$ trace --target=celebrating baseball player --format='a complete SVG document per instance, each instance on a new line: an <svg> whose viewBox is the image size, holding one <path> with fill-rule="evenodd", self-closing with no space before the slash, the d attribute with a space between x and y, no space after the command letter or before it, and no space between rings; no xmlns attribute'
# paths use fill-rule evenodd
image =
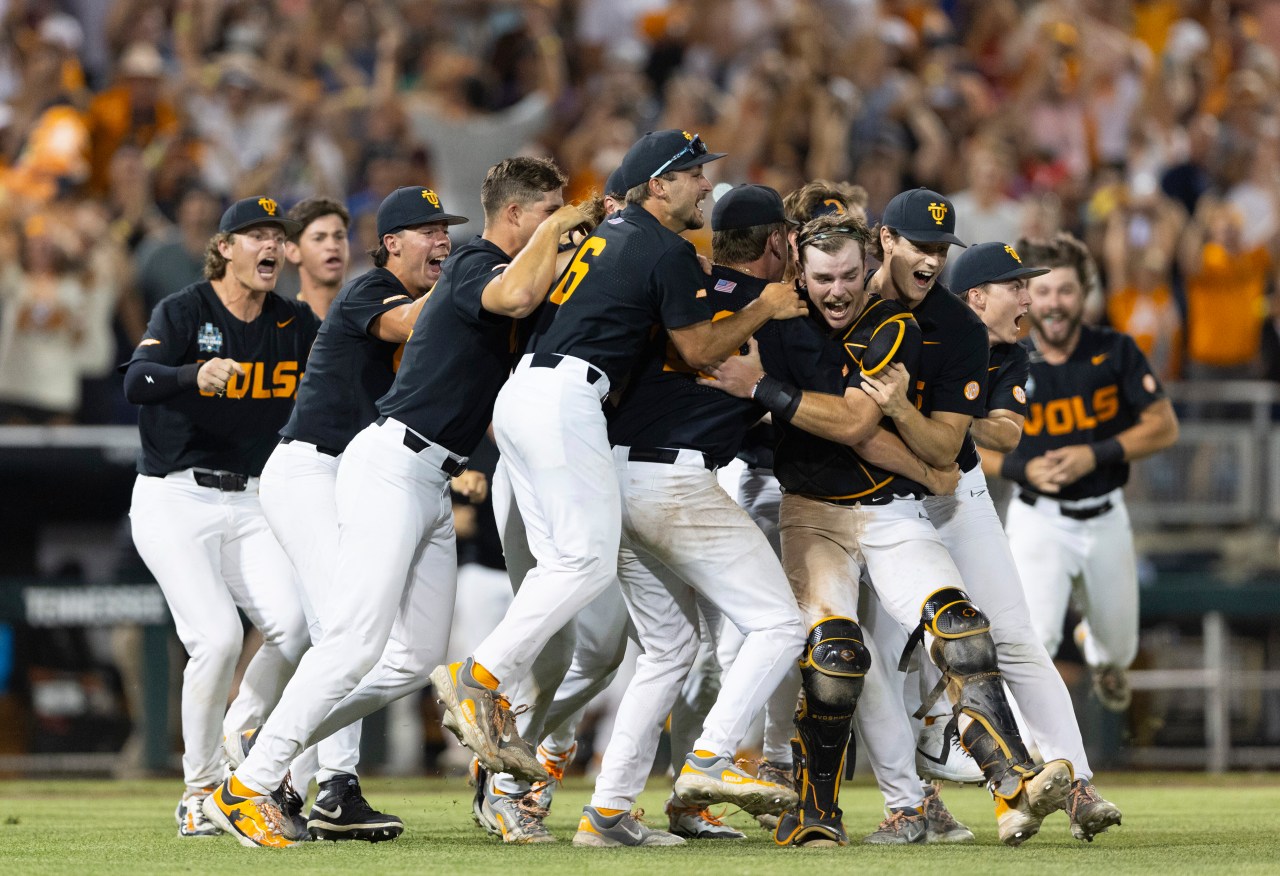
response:
<svg viewBox="0 0 1280 876"><path fill-rule="evenodd" d="M287 235L297 229L270 197L252 197L234 203L224 214L205 254L205 279L163 299L153 313L145 335L124 368L126 398L141 407L139 421L142 449L130 512L134 544L162 589L188 657L182 692L183 771L186 790L175 812L180 837L210 836L221 832L200 807L224 774L220 740L262 723L307 646L305 619L296 594L293 567L270 530L259 501L259 476L290 410L319 322L306 305L274 294ZM223 715L242 643L240 608L263 635L264 642L247 666L235 704ZM278 792L284 774L263 792Z"/></svg>
<svg viewBox="0 0 1280 876"><path fill-rule="evenodd" d="M453 254L415 324L390 391L377 403L378 418L358 433L344 449L335 488L339 540L334 583L327 605L342 623L325 624L321 640L309 651L243 763L204 804L206 813L245 845L288 846L293 842L281 832L273 803L264 793L304 746L424 685L427 671L444 654L454 600L456 557L449 481L466 469L466 457L488 427L493 399L506 378L515 352L516 322L540 305L554 277L559 236L585 222L581 209L562 206L563 174L549 160L512 158L490 169L481 195L486 214L484 231ZM389 254L400 252L422 273L436 259L449 219L431 190L419 188L380 213L381 244Z"/></svg>
<svg viewBox="0 0 1280 876"><path fill-rule="evenodd" d="M285 255L288 261L298 268L300 287L297 298L309 305L318 318L325 319L331 305L343 285L349 262L349 236L350 214L342 203L327 197L312 197L299 202L289 210L288 217L301 224L301 229L285 243Z"/></svg>
<svg viewBox="0 0 1280 876"><path fill-rule="evenodd" d="M1001 462L1001 473L1018 485L1016 499L1010 505L1006 527L1036 633L1052 655L1057 651L1074 580L1084 619L1076 631L1099 700L1107 708L1122 712L1131 702L1127 673L1138 647L1138 583L1132 532L1123 496L1130 463L1172 446L1178 438L1177 416L1141 351L1128 335L1083 324L1084 299L1096 272L1085 245L1065 234L1044 242L1019 242L1019 252L1029 261L1052 269L1030 283L1031 361L1026 393L1028 407L1021 443Z"/></svg>
<svg viewBox="0 0 1280 876"><path fill-rule="evenodd" d="M506 704L498 683L516 684L549 639L587 603L616 581L622 513L619 485L601 403L612 388L622 389L655 324L664 327L682 361L694 368L706 368L730 355L769 319L801 316L803 307L792 290L774 286L738 312L716 322L694 248L679 233L703 226L701 204L711 187L701 168L723 154L711 153L698 135L671 129L647 134L631 147L621 164L622 184L627 190L627 206L583 241L553 291L525 353L494 407L494 429L537 565L525 577L503 621L466 661L439 667L431 676L451 726L487 769L538 782L548 777L529 747L504 738ZM631 819L623 811L610 820Z"/></svg>

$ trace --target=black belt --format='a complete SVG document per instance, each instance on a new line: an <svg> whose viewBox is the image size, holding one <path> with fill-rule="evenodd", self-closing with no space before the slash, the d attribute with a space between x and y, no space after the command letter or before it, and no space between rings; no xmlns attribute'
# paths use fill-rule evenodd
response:
<svg viewBox="0 0 1280 876"><path fill-rule="evenodd" d="M341 455L342 451L332 449L315 444L313 445L317 452L332 457L337 457ZM281 439L280 444L293 444L296 439L286 437ZM311 443L309 442L300 442L303 443Z"/></svg>
<svg viewBox="0 0 1280 876"><path fill-rule="evenodd" d="M405 426L403 445L414 453L418 453L433 445ZM447 456L440 464L440 469L451 477L456 477L467 470L467 462ZM383 415L375 422L379 426L384 425L389 418Z"/></svg>
<svg viewBox="0 0 1280 876"><path fill-rule="evenodd" d="M1070 519L1083 521L1095 518L1112 510L1114 506L1111 500L1107 498L1101 505L1084 508L1072 508L1062 505L1059 501L1047 496L1042 497L1059 503L1058 508L1061 515ZM1041 495L1022 490L1019 494L1019 498L1027 505L1034 506Z"/></svg>
<svg viewBox="0 0 1280 876"><path fill-rule="evenodd" d="M804 497L818 501L841 506L856 506L863 505L876 506L887 505L896 500L922 500L925 495L918 493L875 495L867 497L845 498L831 498L808 495Z"/></svg>
<svg viewBox="0 0 1280 876"><path fill-rule="evenodd" d="M247 488L248 476L231 472L199 469L192 469L195 483L200 486L226 492L244 492Z"/></svg>
<svg viewBox="0 0 1280 876"><path fill-rule="evenodd" d="M677 464L680 451L675 449L654 449L629 447L628 461L668 464ZM699 452L704 467L708 470L715 470L717 467L705 453Z"/></svg>
<svg viewBox="0 0 1280 876"><path fill-rule="evenodd" d="M544 353L533 353L530 358L529 367L542 368L557 368L564 360L564 356L560 354ZM584 373L588 384L595 385L604 373L594 366L587 363L587 369Z"/></svg>

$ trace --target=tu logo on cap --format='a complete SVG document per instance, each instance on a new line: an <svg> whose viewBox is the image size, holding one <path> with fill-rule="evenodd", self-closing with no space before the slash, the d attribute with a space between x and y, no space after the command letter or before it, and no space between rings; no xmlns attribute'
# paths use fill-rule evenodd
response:
<svg viewBox="0 0 1280 876"><path fill-rule="evenodd" d="M433 190L427 189L423 189L420 196L425 199L434 207L439 208L440 206L440 200L437 194Z"/></svg>
<svg viewBox="0 0 1280 876"><path fill-rule="evenodd" d="M1005 245L1004 250L1013 258L1021 264L1022 260L1015 250L1009 245Z"/></svg>
<svg viewBox="0 0 1280 876"><path fill-rule="evenodd" d="M930 214L937 225L942 225L947 213L947 205L943 203L931 202L928 207Z"/></svg>
<svg viewBox="0 0 1280 876"><path fill-rule="evenodd" d="M264 197L258 199L258 204L268 216L275 216L278 209L278 204L271 198Z"/></svg>

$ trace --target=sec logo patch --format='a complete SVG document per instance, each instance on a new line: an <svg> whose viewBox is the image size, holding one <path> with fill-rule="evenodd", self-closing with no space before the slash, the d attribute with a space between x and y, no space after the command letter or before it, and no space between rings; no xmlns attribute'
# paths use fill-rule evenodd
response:
<svg viewBox="0 0 1280 876"><path fill-rule="evenodd" d="M1149 393L1153 393L1157 392L1158 386L1156 379L1152 374L1148 373L1143 377L1142 384L1144 389Z"/></svg>
<svg viewBox="0 0 1280 876"><path fill-rule="evenodd" d="M978 382L974 381L970 381L965 386L963 391L965 398L971 401L977 399L980 393L980 388Z"/></svg>
<svg viewBox="0 0 1280 876"><path fill-rule="evenodd" d="M1012 391L1014 398L1021 404L1026 404L1027 399L1026 394L1022 386L1015 386Z"/></svg>

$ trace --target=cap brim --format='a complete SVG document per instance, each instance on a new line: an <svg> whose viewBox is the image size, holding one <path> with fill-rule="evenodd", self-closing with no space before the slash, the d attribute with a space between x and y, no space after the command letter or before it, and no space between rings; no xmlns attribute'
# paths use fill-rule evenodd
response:
<svg viewBox="0 0 1280 876"><path fill-rule="evenodd" d="M1025 267L1012 270L985 282L1007 282L1018 279L1024 279L1044 275L1050 272L1051 268L1031 267Z"/></svg>
<svg viewBox="0 0 1280 876"><path fill-rule="evenodd" d="M238 233L253 227L267 225L276 225L282 227L286 235L290 237L301 231L303 227L302 223L292 219L271 217L263 219L255 219L238 225L232 228L228 229L226 233Z"/></svg>
<svg viewBox="0 0 1280 876"><path fill-rule="evenodd" d="M968 248L966 244L953 234L945 232L905 232L898 229L894 229L903 237L914 243L935 243L944 242L954 245Z"/></svg>
<svg viewBox="0 0 1280 876"><path fill-rule="evenodd" d="M406 229L435 224L442 222L448 226L465 224L471 221L469 218L454 214L439 214L430 217L399 225L380 234L392 234Z"/></svg>
<svg viewBox="0 0 1280 876"><path fill-rule="evenodd" d="M667 171L680 171L703 165L705 164L725 157L728 153L706 153L701 155L692 156L688 159L674 163L665 170Z"/></svg>

